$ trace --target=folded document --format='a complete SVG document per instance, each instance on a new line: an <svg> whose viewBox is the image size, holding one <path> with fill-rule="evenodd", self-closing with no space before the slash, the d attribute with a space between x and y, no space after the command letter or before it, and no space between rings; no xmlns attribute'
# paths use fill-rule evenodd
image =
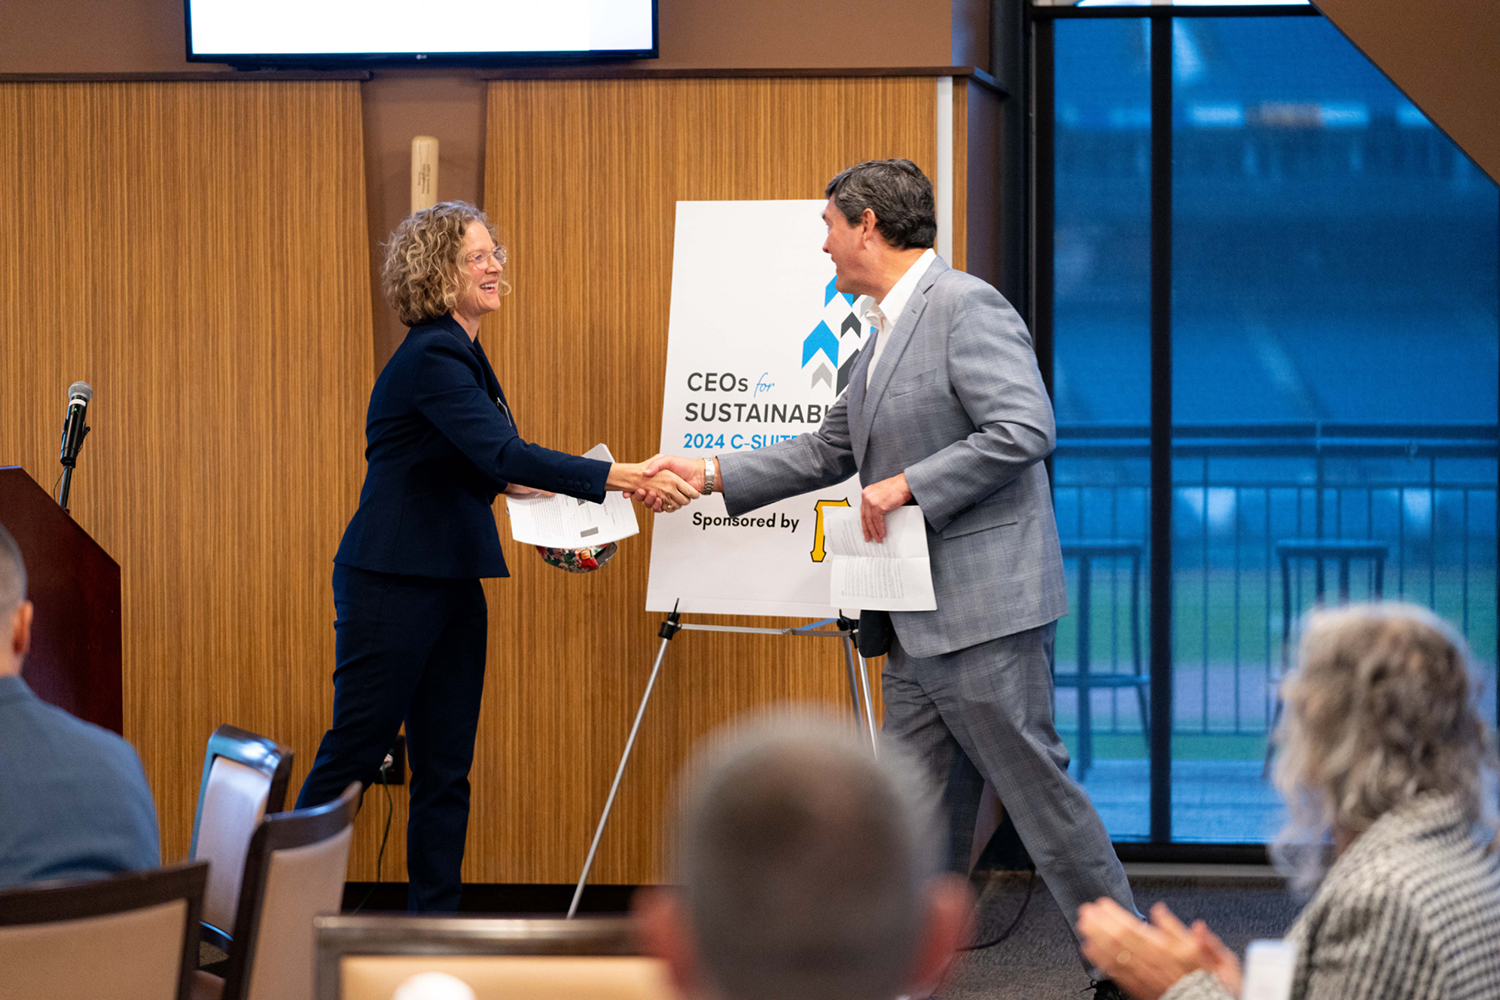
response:
<svg viewBox="0 0 1500 1000"><path fill-rule="evenodd" d="M607 492L603 503L599 504L563 495L548 498L522 499L506 497L512 537L517 541L550 548L579 548L602 545L637 534L639 530L631 502L618 492ZM607 447L601 443L583 457L609 462L614 461Z"/></svg>
<svg viewBox="0 0 1500 1000"><path fill-rule="evenodd" d="M886 537L883 542L868 542L864 540L859 507L824 507L824 546L831 560L831 604L838 608L891 611L923 611L936 609L924 517L917 506L904 506L885 514Z"/></svg>

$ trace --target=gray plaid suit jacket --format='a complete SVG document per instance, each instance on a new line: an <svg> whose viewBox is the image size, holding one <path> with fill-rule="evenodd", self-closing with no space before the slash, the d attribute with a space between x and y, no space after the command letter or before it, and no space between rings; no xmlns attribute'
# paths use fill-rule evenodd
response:
<svg viewBox="0 0 1500 1000"><path fill-rule="evenodd" d="M936 259L928 268L896 322L866 392L867 350L856 362L847 387L816 431L759 451L719 456L727 511L732 517L786 497L837 484L857 472L864 486L903 473L926 519L937 611L890 614L901 645L911 656L931 657L1046 624L1067 613L1064 574L1044 459L1055 446L1055 417L1038 369L1031 337L1019 315L993 287Z"/></svg>
<svg viewBox="0 0 1500 1000"><path fill-rule="evenodd" d="M1428 794L1382 816L1337 860L1287 936L1299 946L1291 997L1295 1000L1491 1000L1500 996L1500 862L1463 816L1457 796ZM1233 1000L1213 975L1200 971L1184 977L1164 994L1161 1000Z"/></svg>

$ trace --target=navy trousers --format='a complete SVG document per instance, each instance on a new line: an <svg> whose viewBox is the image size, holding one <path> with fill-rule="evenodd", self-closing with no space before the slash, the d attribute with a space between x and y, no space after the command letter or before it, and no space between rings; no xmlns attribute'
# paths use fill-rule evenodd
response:
<svg viewBox="0 0 1500 1000"><path fill-rule="evenodd" d="M366 789L378 782L379 768L404 721L411 775L407 847L410 910L419 911L457 911L470 805L470 772L483 685L487 636L487 605L478 579L446 579L393 575L336 565L333 578L336 613L336 658L333 724L323 737L314 763L297 800L298 809L319 805L336 798L351 781L360 781Z"/></svg>

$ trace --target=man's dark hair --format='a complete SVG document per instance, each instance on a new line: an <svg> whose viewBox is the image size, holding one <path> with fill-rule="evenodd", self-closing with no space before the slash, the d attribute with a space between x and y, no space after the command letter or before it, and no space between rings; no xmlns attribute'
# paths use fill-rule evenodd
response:
<svg viewBox="0 0 1500 1000"><path fill-rule="evenodd" d="M3 525L0 525L0 613L9 613L25 601L27 584L25 565L19 545Z"/></svg>
<svg viewBox="0 0 1500 1000"><path fill-rule="evenodd" d="M851 226L858 225L866 208L875 213L877 232L896 249L924 249L933 247L937 231L934 196L931 183L916 164L906 158L863 162L845 169L828 183L825 193Z"/></svg>

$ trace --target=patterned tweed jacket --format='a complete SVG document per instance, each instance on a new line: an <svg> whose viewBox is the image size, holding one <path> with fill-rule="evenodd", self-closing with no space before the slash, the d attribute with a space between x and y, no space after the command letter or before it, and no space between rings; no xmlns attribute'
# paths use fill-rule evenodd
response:
<svg viewBox="0 0 1500 1000"><path fill-rule="evenodd" d="M1493 1000L1500 997L1500 862L1464 821L1456 797L1428 795L1382 817L1337 860L1287 936L1300 947L1291 997L1295 1000ZM1230 995L1210 973L1196 972L1179 980L1161 1000L1231 1000Z"/></svg>

